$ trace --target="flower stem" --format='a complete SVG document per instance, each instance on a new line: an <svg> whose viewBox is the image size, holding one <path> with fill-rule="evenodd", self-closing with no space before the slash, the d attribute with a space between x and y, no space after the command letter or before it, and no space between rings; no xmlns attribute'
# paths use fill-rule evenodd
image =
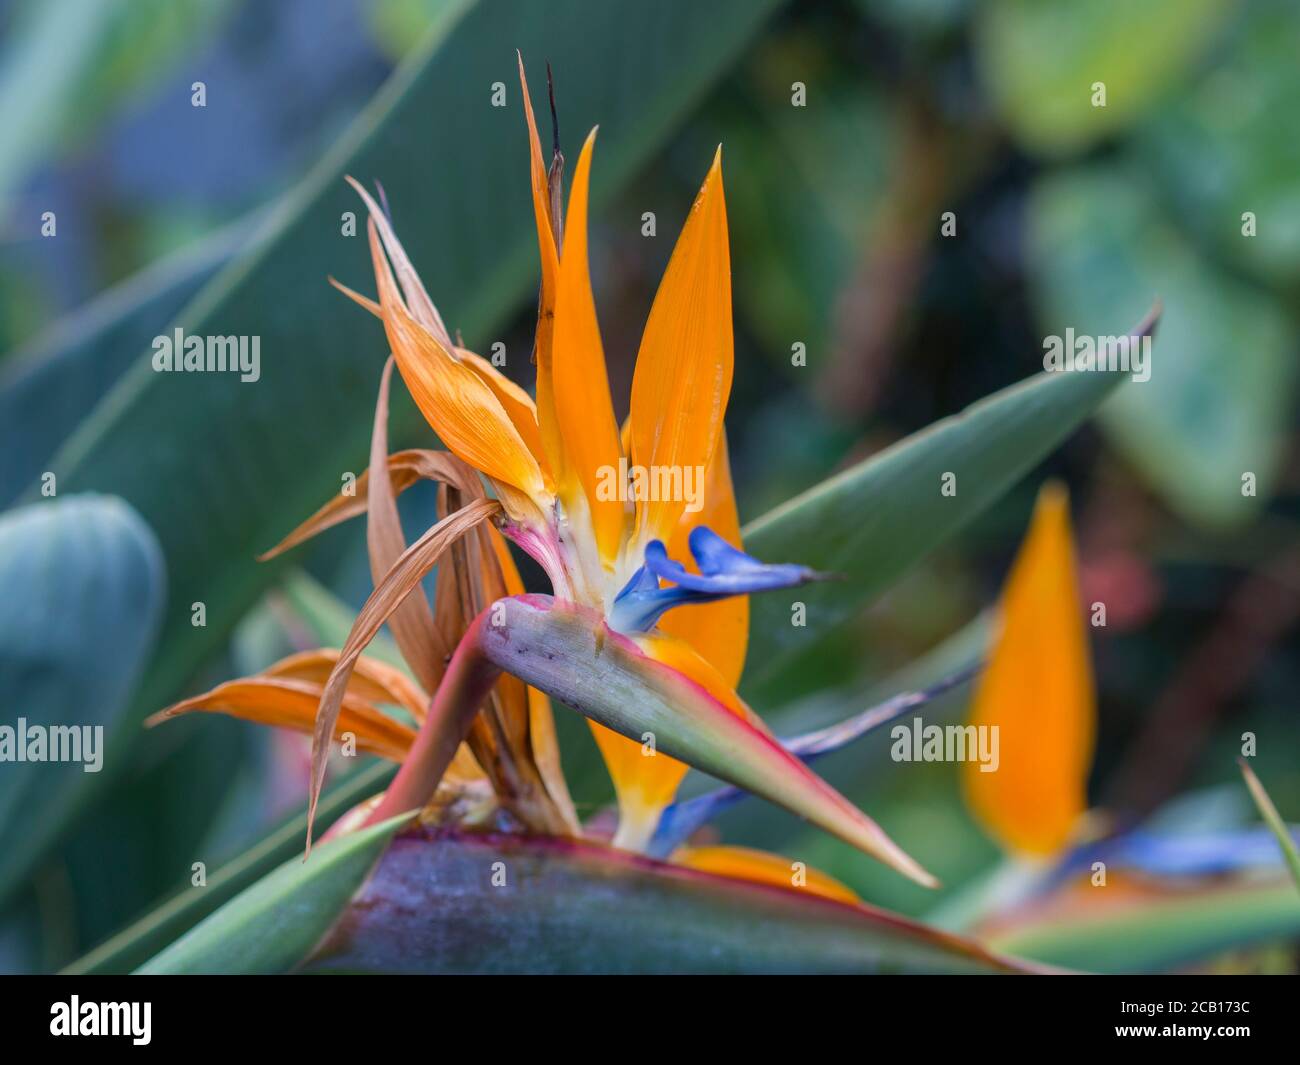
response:
<svg viewBox="0 0 1300 1065"><path fill-rule="evenodd" d="M382 799L366 820L366 825L376 824L401 813L418 811L431 799L480 707L502 671L482 654L481 634L488 611L483 611L470 625L463 636L433 697L426 717L408 755Z"/></svg>

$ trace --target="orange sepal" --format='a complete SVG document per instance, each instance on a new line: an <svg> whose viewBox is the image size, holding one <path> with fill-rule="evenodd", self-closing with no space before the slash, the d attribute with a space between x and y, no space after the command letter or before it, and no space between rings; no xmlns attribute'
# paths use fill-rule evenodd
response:
<svg viewBox="0 0 1300 1065"><path fill-rule="evenodd" d="M749 600L747 596L736 596L711 602L670 610L658 623L662 630L688 643L717 670L727 685L734 689L739 683L746 656L749 619ZM683 513L667 545L670 557L684 561L692 572L698 572L688 546L689 533L698 525L706 526L736 548L743 549L738 512L732 484L725 433L721 433L704 478L703 507L698 513Z"/></svg>
<svg viewBox="0 0 1300 1065"><path fill-rule="evenodd" d="M849 904L859 904L861 899L850 888L834 878L800 862L792 862L776 854L750 848L722 845L680 848L672 857L674 863L720 876L777 886Z"/></svg>
<svg viewBox="0 0 1300 1065"><path fill-rule="evenodd" d="M585 142L575 170L560 261L559 283L556 303L551 370L555 407L562 433L566 467L560 493L584 491L599 554L605 566L612 565L622 544L626 514L619 492L602 491L616 482L621 451L617 425L613 412L603 350L590 281L587 240L588 193L592 153L596 134L594 128Z"/></svg>
<svg viewBox="0 0 1300 1065"><path fill-rule="evenodd" d="M1086 782L1093 751L1096 713L1093 678L1066 493L1060 485L1048 484L1041 490L1029 530L1008 577L1000 603L1000 628L987 664L977 684L969 717L970 725L998 729L999 758L996 771L983 772L978 761L966 761L962 775L968 806L985 828L1009 850L1026 855L1051 855L1067 844L1086 810Z"/></svg>
<svg viewBox="0 0 1300 1065"><path fill-rule="evenodd" d="M412 318L402 302L372 219L368 228L385 329L399 369L415 402L448 449L495 481L512 486L534 500L547 495L540 466L487 383Z"/></svg>
<svg viewBox="0 0 1300 1065"><path fill-rule="evenodd" d="M719 149L678 240L655 299L642 338L634 374L631 398L631 460L636 466L684 471L688 467L706 470L718 440L731 387L734 360L728 234ZM685 507L681 499L642 502L638 508L638 530L643 541L652 537L668 541Z"/></svg>

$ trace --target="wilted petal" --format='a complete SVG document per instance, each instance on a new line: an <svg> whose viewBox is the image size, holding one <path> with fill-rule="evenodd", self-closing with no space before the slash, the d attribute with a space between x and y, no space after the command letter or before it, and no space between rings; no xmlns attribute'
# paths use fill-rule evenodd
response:
<svg viewBox="0 0 1300 1065"><path fill-rule="evenodd" d="M423 718L429 697L399 669L377 659L363 656L356 661L347 691L373 703L386 703L399 706L408 711L417 721ZM277 677L307 681L323 687L338 661L340 651L332 649L320 649L294 654L278 661L258 675L265 677Z"/></svg>
<svg viewBox="0 0 1300 1065"><path fill-rule="evenodd" d="M151 716L145 724L154 726L167 719L192 712L215 712L275 727L287 728L308 734L313 730L322 689L318 683L281 677L254 677L224 683L206 693L177 703ZM329 734L330 740L339 740L346 732L355 735L358 749L398 762L405 757L415 739L415 732L377 709L364 699L349 690L343 694Z"/></svg>
<svg viewBox="0 0 1300 1065"><path fill-rule="evenodd" d="M492 391L521 437L542 468L550 489L548 463L542 446L534 401L523 388L498 371L488 360L469 350L457 347L456 352L460 359L480 376Z"/></svg>
<svg viewBox="0 0 1300 1065"><path fill-rule="evenodd" d="M500 484L513 487L535 501L547 496L540 467L487 383L408 313L397 291L372 218L368 227L386 333L403 378L419 408L449 450ZM510 504L503 493L503 503Z"/></svg>
<svg viewBox="0 0 1300 1065"><path fill-rule="evenodd" d="M543 160L521 54L517 53L522 96L528 132L530 157L530 181L539 246L541 272L535 345L537 410L539 429L551 474L558 479L563 469L563 444L555 406L552 379L553 332L559 281L559 250L557 243L558 220L552 217L552 201L547 170Z"/></svg>
<svg viewBox="0 0 1300 1065"><path fill-rule="evenodd" d="M479 474L450 452L421 449L409 449L388 455L387 466L392 492L395 496L422 479L449 483L479 499L484 495ZM365 470L357 480L355 495L337 494L275 546L257 557L259 561L268 561L325 531L366 512L369 498L369 471Z"/></svg>
<svg viewBox="0 0 1300 1065"><path fill-rule="evenodd" d="M404 553L367 600L358 615L321 698L314 731L308 817L308 844L309 848L311 825L324 779L328 738L332 735L353 666L361 653L396 609L415 588L453 542L474 526L500 512L500 504L492 500L476 500L431 528Z"/></svg>
<svg viewBox="0 0 1300 1065"><path fill-rule="evenodd" d="M424 287L418 274L397 237L387 215L364 188L355 180L349 176L345 178L366 204L371 219L378 230L389 258L393 263L408 307L415 318L426 329L445 347L451 347L451 339L440 315Z"/></svg>
<svg viewBox="0 0 1300 1065"><path fill-rule="evenodd" d="M391 484L383 474L387 467L388 451L387 427L389 390L394 359L390 357L384 365L376 404L368 471L367 543L372 581L376 587L407 547ZM421 591L401 603L388 620L390 630L405 660L428 692L434 690L442 676L443 664L453 648L444 646L433 623L433 617L427 599Z"/></svg>

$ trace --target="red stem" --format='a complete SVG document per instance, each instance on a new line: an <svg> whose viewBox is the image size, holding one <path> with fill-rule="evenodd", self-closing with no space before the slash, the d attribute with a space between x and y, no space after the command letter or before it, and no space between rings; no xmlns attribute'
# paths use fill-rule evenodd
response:
<svg viewBox="0 0 1300 1065"><path fill-rule="evenodd" d="M471 623L461 640L434 695L427 715L407 756L383 798L368 817L366 825L378 823L402 813L418 811L431 799L480 707L502 671L483 656L480 647L480 634L487 615L485 610Z"/></svg>

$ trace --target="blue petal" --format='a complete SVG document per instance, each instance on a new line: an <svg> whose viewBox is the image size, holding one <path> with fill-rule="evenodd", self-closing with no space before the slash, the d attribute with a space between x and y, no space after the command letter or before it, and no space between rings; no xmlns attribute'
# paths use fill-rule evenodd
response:
<svg viewBox="0 0 1300 1065"><path fill-rule="evenodd" d="M738 550L705 526L697 526L689 536L689 546L700 573L691 573L679 562L670 558L662 541L656 540L647 544L644 562L616 598L607 620L614 629L625 632L650 630L667 610L677 606L710 602L729 597L795 586L819 579L820 575L806 567L789 564L766 564ZM660 587L660 578L673 582L671 587Z"/></svg>
<svg viewBox="0 0 1300 1065"><path fill-rule="evenodd" d="M1055 871L1053 884L1088 870L1095 860L1104 860L1110 865L1165 877L1197 877L1223 875L1283 865L1283 857L1276 838L1265 825L1230 830L1160 833L1138 827L1114 838L1078 846L1064 858ZM1292 827L1293 838L1300 842L1300 828Z"/></svg>
<svg viewBox="0 0 1300 1065"><path fill-rule="evenodd" d="M691 574L681 563L669 558L662 542L657 540L647 545L644 565L657 577L672 581L680 588L718 598L796 586L817 579L819 575L807 567L790 564L766 564L735 548L705 526L697 526L689 535L689 546L701 573Z"/></svg>

